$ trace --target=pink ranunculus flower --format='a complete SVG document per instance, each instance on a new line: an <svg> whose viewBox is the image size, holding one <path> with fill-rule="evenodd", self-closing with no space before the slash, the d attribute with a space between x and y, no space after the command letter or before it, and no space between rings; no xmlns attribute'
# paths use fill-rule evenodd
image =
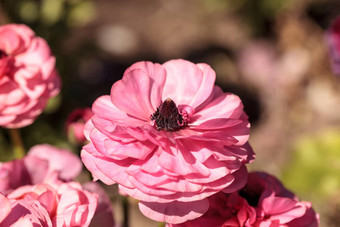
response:
<svg viewBox="0 0 340 227"><path fill-rule="evenodd" d="M44 39L37 37L31 29L25 25L11 24L0 26L0 119L0 126L8 128L18 128L26 126L32 123L45 107L48 99L56 95L60 89L60 79L55 67L55 58L52 54L48 45Z"/></svg>
<svg viewBox="0 0 340 227"><path fill-rule="evenodd" d="M82 109L76 109L69 114L66 121L66 130L69 140L75 143L79 144L83 144L86 140L85 136L84 135L84 127L86 122L93 116L92 111L90 108L84 108Z"/></svg>
<svg viewBox="0 0 340 227"><path fill-rule="evenodd" d="M210 208L204 215L197 219L178 224L167 224L167 227L191 227L198 226L221 227L279 227L283 226L288 227L317 227L319 223L319 215L315 213L309 202L299 201L296 196L289 191L274 177L268 174L260 172L254 172L248 174L248 182L246 186L237 192L228 194L221 192L209 197Z"/></svg>
<svg viewBox="0 0 340 227"><path fill-rule="evenodd" d="M80 184L76 182L71 182L67 183L61 183L61 184L52 186L47 184L30 185L22 186L11 192L7 197L11 201L16 201L20 204L24 201L30 201L35 203L43 208L36 214L42 214L47 213L47 216L51 223L49 226L57 227L72 226L80 226L85 227L89 225L97 207L98 196L95 194L85 190L83 190ZM13 209L8 216L15 216Z"/></svg>
<svg viewBox="0 0 340 227"><path fill-rule="evenodd" d="M24 158L19 160L15 160L8 162L0 163L0 193L6 195L17 188L26 185L32 185L48 181L53 182L58 181L57 174L49 171L48 161L36 157L30 156L25 156Z"/></svg>
<svg viewBox="0 0 340 227"><path fill-rule="evenodd" d="M28 155L21 159L8 162L0 163L0 193L7 194L18 187L26 185L33 185L43 183L54 184L58 184L65 181L72 180L79 175L82 170L82 164L79 157L66 149L62 149L46 144L41 144L33 147L29 150Z"/></svg>
<svg viewBox="0 0 340 227"><path fill-rule="evenodd" d="M340 75L340 16L338 16L333 22L328 30L327 29L326 36L326 42L329 48L329 53L333 71L335 74Z"/></svg>
<svg viewBox="0 0 340 227"><path fill-rule="evenodd" d="M92 173L95 180L99 179L107 184L119 183L120 192L140 200L139 207L142 213L152 219L163 222L174 223L179 223L199 217L207 211L209 205L207 197L220 191L233 192L244 186L247 178L247 171L245 165L254 159L254 154L248 143L250 125L247 116L244 112L242 103L238 96L228 93L224 93L219 87L214 85L216 74L207 64L196 64L183 60L171 60L161 65L150 62L139 62L126 69L122 79L112 85L111 94L100 97L94 102L92 109L94 115L85 127L85 135L90 142L82 148L81 158L85 165Z"/></svg>
<svg viewBox="0 0 340 227"><path fill-rule="evenodd" d="M83 166L79 156L78 156L67 149L58 148L48 144L39 144L41 145L36 145L30 148L28 152L28 156L38 157L39 158L48 161L49 170L58 172L58 177L63 180L73 180L81 173Z"/></svg>

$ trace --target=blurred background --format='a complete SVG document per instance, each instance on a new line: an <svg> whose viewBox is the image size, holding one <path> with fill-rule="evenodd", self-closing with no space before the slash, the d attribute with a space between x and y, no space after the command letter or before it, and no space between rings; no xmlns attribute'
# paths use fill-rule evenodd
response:
<svg viewBox="0 0 340 227"><path fill-rule="evenodd" d="M132 1L103 0L0 0L0 24L13 23L23 23L28 25L40 36L47 40L57 58L57 67L63 82L61 94L52 100L42 115L31 125L20 130L27 149L36 144L47 143L72 149L75 153L79 153L80 147L67 141L65 122L68 115L74 108L89 107L97 97L108 94L113 83L121 78L125 69L136 61L145 60L162 63L170 59L181 58L198 63L208 63L217 72L217 84L221 86L225 92L232 92L240 96L252 124L250 142L257 156L255 162L249 166L250 170L266 171L280 178L288 188L296 193L301 200L312 201L314 208L321 216L321 226L340 226L340 145L340 78L332 73L325 38L325 31L332 21L340 12L340 2L336 0L239 0L235 1L229 0L138 0ZM136 201L130 200L129 226L158 226L156 223L142 216L138 210ZM0 161L10 160L11 144L8 133L5 129L0 129ZM122 221L121 197L117 196L117 188L106 187L113 200L116 220ZM88 174L84 174L82 181L89 180Z"/></svg>

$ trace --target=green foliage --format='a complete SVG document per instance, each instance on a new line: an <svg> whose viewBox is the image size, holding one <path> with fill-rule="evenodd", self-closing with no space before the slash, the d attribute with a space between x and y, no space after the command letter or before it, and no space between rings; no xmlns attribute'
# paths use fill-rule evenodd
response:
<svg viewBox="0 0 340 227"><path fill-rule="evenodd" d="M293 156L290 162L285 165L282 178L286 186L298 194L307 196L310 200L319 201L326 199L335 194L340 187L340 131L326 131L316 135L300 139L295 146Z"/></svg>

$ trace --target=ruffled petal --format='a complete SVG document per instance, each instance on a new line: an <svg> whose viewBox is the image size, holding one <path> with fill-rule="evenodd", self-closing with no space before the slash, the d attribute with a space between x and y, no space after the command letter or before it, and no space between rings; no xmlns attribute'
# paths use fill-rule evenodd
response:
<svg viewBox="0 0 340 227"><path fill-rule="evenodd" d="M166 75L164 69L158 64L153 64L153 68L150 62L145 62L143 68L140 67L141 63L137 65L132 65L124 74L122 80L118 81L112 86L111 91L111 99L113 104L122 111L134 117L147 121L150 119L150 115L154 113L156 109L161 103L161 94Z"/></svg>
<svg viewBox="0 0 340 227"><path fill-rule="evenodd" d="M188 61L179 59L177 60L172 60L167 62L162 65L166 70L167 74L162 96L162 100L170 98L178 105L188 105L194 108L198 107L202 103L209 97L214 87L215 78L216 78L215 72L211 68L211 67L205 64L198 64L196 65Z"/></svg>

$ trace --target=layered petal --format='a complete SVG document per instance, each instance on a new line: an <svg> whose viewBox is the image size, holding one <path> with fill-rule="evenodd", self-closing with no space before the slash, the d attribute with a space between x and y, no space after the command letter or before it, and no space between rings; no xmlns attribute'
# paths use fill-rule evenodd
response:
<svg viewBox="0 0 340 227"><path fill-rule="evenodd" d="M172 60L167 62L162 65L166 70L167 74L162 96L163 101L168 98L170 98L179 105L188 105L194 108L198 107L202 103L209 97L213 89L216 76L214 72L209 65L205 64L195 64L188 61L178 60Z"/></svg>
<svg viewBox="0 0 340 227"><path fill-rule="evenodd" d="M206 198L217 193L222 190L233 192L239 189L245 184L247 177L247 171L245 165L254 159L254 154L248 142L250 124L247 116L244 112L242 103L238 97L229 93L225 93L218 87L214 85L216 74L207 64L195 64L181 59L168 61L162 65L146 62L139 62L128 68L120 81L116 82L112 87L110 96L101 96L94 103L92 109L94 116L85 124L85 136L91 142L84 146L81 153L82 161L91 172L95 180L99 179L107 184L118 183L121 194L132 196L140 201L140 208L144 214L153 219L179 223L202 215L207 208L193 209L192 205L206 204Z"/></svg>

